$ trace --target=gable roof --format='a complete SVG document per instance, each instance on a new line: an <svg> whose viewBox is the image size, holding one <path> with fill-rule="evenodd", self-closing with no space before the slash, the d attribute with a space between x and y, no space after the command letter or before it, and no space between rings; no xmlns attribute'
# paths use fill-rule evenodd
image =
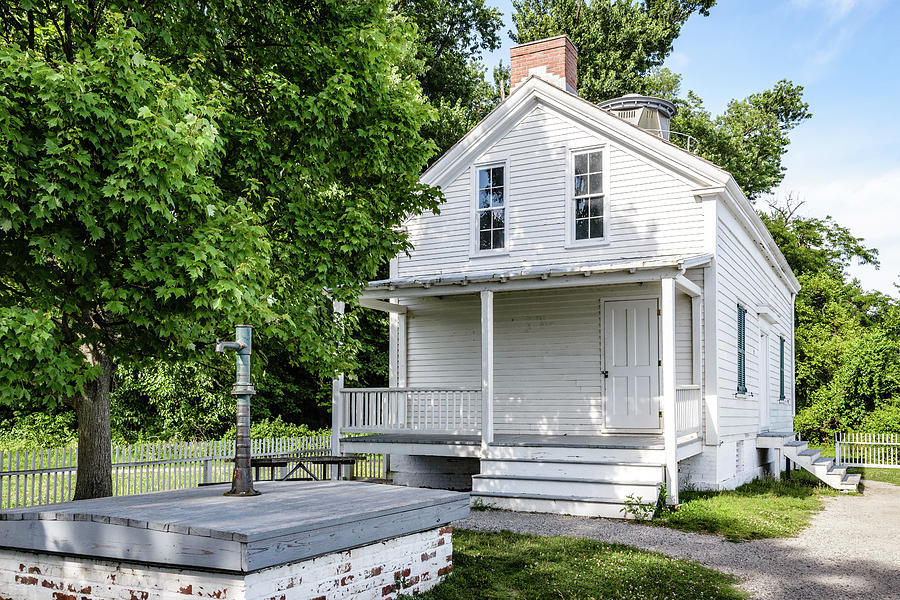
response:
<svg viewBox="0 0 900 600"><path fill-rule="evenodd" d="M693 193L699 197L717 196L723 198L749 233L761 242L759 246L771 264L779 270L781 276L794 294L800 289L800 285L783 255L763 222L730 173L712 162L682 148L618 117L596 105L532 74L460 140L449 149L421 175L420 182L439 187L449 184L473 162L511 130L537 106L543 106L609 139L620 147L673 172L694 186Z"/></svg>
<svg viewBox="0 0 900 600"><path fill-rule="evenodd" d="M589 129L600 133L617 144L655 163L659 163L693 182L698 187L724 187L731 175L713 163L615 116L591 102L565 91L533 74L526 81L521 84L502 102L461 139L449 149L421 175L420 180L428 185L443 186L450 182L478 156L489 148L537 106L543 106Z"/></svg>

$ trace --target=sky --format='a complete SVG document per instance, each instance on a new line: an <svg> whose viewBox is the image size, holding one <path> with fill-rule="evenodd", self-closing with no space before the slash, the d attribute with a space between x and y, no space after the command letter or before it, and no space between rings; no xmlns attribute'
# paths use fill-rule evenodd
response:
<svg viewBox="0 0 900 600"><path fill-rule="evenodd" d="M729 101L769 88L783 78L805 87L804 96L814 116L791 133L791 144L782 164L787 168L785 179L773 196L760 199L756 205L765 208L769 200L781 200L789 194L806 203L798 211L805 216L830 217L879 251L880 269L867 265L851 265L850 272L866 288L896 295L895 282L900 282L900 108L900 2L893 0L720 0L707 17L695 15L687 22L664 65L682 75L682 95L693 89L714 115L723 112ZM488 67L509 59L512 2L505 0L487 0L504 12L503 47L485 56Z"/></svg>

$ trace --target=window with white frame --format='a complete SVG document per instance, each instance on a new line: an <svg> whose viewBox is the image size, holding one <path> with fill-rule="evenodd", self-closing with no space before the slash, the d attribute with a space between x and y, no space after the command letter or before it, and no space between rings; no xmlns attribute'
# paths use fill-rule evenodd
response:
<svg viewBox="0 0 900 600"><path fill-rule="evenodd" d="M573 205L571 209L574 213L574 234L572 239L577 242L589 240L596 240L605 238L605 223L604 206L605 198L604 183L603 150L594 150L586 152L577 153L573 155Z"/></svg>
<svg viewBox="0 0 900 600"><path fill-rule="evenodd" d="M501 250L505 248L506 200L505 166L499 165L479 168L477 174L476 208L477 216L477 250L482 251Z"/></svg>

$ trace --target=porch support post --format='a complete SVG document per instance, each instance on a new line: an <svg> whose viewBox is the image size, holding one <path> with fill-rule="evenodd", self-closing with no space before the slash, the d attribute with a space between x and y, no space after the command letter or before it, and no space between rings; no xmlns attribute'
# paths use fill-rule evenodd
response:
<svg viewBox="0 0 900 600"><path fill-rule="evenodd" d="M482 421L481 425L482 437L482 454L486 453L488 444L492 443L494 438L493 423L494 377L494 310L493 301L494 292L490 290L480 291L481 303L481 345L482 367Z"/></svg>
<svg viewBox="0 0 900 600"><path fill-rule="evenodd" d="M666 479L669 503L678 504L678 475L677 452L675 395L676 391L675 346L675 278L662 278L661 283L661 313L662 369L663 415Z"/></svg>
<svg viewBox="0 0 900 600"><path fill-rule="evenodd" d="M344 386L344 374L340 373L332 382L332 428L331 451L333 456L341 456L340 440L341 434L341 428L344 420L343 411L343 404L341 391ZM345 308L344 302L334 301L333 306L334 312L338 315L343 315ZM338 478L339 474L339 467L332 470L332 478Z"/></svg>
<svg viewBox="0 0 900 600"><path fill-rule="evenodd" d="M397 315L397 386L403 388L407 387L408 359L407 333L408 327L408 313L402 313Z"/></svg>

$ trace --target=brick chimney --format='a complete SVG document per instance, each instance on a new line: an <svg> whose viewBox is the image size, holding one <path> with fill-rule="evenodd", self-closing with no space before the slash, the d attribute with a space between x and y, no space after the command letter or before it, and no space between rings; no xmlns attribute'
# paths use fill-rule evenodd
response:
<svg viewBox="0 0 900 600"><path fill-rule="evenodd" d="M577 95L577 50L569 38L564 35L540 40L515 46L510 49L511 66L510 91L514 89L531 75L536 75L572 93Z"/></svg>

